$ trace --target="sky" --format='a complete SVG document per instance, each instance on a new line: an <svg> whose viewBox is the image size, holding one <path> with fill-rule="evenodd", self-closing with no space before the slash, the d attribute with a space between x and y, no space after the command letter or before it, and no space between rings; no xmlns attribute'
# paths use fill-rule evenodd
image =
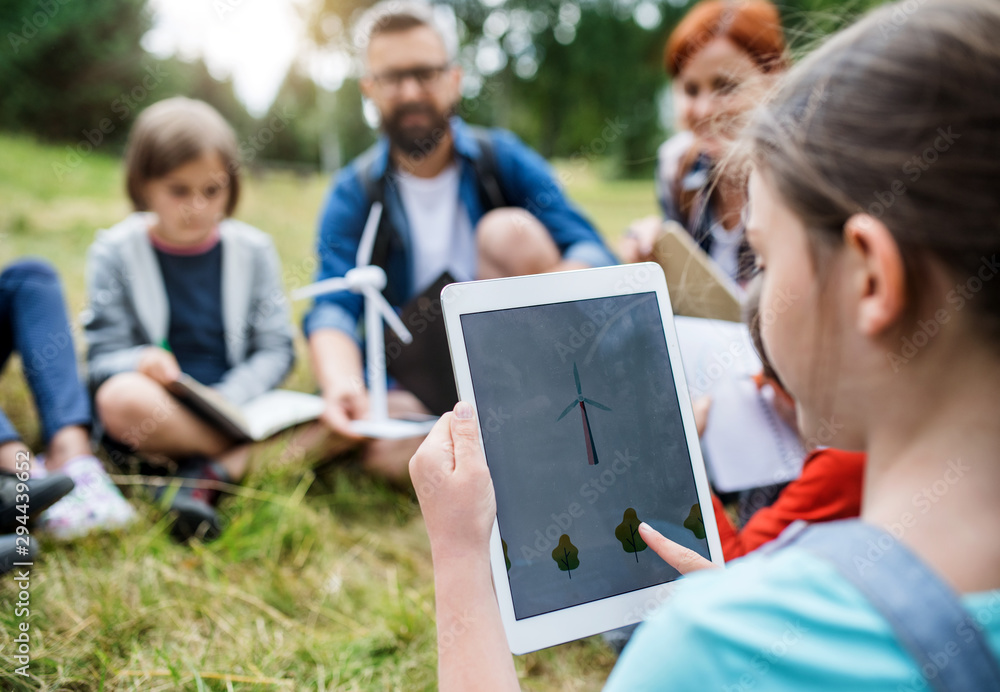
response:
<svg viewBox="0 0 1000 692"><path fill-rule="evenodd" d="M157 56L164 57L174 54L187 59L203 56L209 69L216 78L232 77L237 95L253 115L262 115L272 102L295 56L305 29L299 10L304 0L151 0L150 5L154 13L153 27L143 40L144 47Z"/></svg>

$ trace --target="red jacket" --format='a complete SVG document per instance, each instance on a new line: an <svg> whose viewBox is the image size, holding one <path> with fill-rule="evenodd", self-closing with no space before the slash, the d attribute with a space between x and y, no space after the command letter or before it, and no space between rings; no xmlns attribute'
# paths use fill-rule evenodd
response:
<svg viewBox="0 0 1000 692"><path fill-rule="evenodd" d="M730 561L746 554L774 539L790 524L800 519L812 522L821 522L859 516L866 454L827 448L813 452L805 461L800 477L788 484L780 494L774 504L755 513L741 530L736 530L717 497L713 496L713 503L725 560Z"/></svg>

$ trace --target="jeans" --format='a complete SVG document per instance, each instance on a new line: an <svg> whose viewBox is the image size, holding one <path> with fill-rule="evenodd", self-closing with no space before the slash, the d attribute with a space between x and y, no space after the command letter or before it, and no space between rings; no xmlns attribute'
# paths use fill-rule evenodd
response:
<svg viewBox="0 0 1000 692"><path fill-rule="evenodd" d="M0 370L15 350L21 355L24 374L41 420L43 440L47 445L55 434L64 427L76 425L89 427L91 420L90 403L78 374L75 351L58 276L50 265L38 259L27 259L14 262L0 273ZM5 415L0 411L0 444L21 439Z"/></svg>

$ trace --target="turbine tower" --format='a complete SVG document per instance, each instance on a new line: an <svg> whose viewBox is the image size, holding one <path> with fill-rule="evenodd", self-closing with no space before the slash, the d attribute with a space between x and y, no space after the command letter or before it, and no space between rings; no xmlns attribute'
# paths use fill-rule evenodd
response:
<svg viewBox="0 0 1000 692"><path fill-rule="evenodd" d="M574 407L580 406L585 442L589 465L597 465L599 461L590 425L587 410L588 405L607 411L613 410L606 406L583 396L580 379L576 363L574 362L573 370L577 393L577 397L562 413L557 419L557 423L572 411Z"/></svg>

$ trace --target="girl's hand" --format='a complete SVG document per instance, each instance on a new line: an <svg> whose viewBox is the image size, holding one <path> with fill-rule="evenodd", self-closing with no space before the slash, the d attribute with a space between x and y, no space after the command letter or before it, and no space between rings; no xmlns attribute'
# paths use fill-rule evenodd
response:
<svg viewBox="0 0 1000 692"><path fill-rule="evenodd" d="M496 515L496 504L493 484L479 440L478 429L472 405L460 401L452 413L446 414L440 419L409 462L410 477L417 494L430 540L434 563L452 558L467 559L474 556L488 556L490 534Z"/></svg>
<svg viewBox="0 0 1000 692"><path fill-rule="evenodd" d="M162 348L151 346L143 351L137 367L138 372L164 386L179 379L181 371L174 355L170 352Z"/></svg>
<svg viewBox="0 0 1000 692"><path fill-rule="evenodd" d="M657 216L651 216L636 221L627 229L626 234L619 245L619 253L624 263L631 263L647 261L654 261L653 250L656 242L662 234L663 220Z"/></svg>
<svg viewBox="0 0 1000 692"><path fill-rule="evenodd" d="M644 522L639 525L639 534L643 541L659 556L682 574L698 571L704 569L717 569L719 566L703 557L696 552L680 545L666 538L650 526Z"/></svg>

